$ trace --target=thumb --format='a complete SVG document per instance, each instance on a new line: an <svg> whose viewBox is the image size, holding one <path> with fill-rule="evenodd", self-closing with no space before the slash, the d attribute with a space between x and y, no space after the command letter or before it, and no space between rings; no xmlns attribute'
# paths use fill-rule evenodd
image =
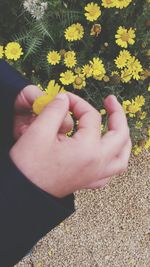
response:
<svg viewBox="0 0 150 267"><path fill-rule="evenodd" d="M41 138L54 138L56 137L59 130L64 121L65 118L68 113L69 109L69 99L67 95L68 94L63 93L59 93L54 100L48 104L36 119L33 124L38 130L39 128L38 135L41 135Z"/></svg>

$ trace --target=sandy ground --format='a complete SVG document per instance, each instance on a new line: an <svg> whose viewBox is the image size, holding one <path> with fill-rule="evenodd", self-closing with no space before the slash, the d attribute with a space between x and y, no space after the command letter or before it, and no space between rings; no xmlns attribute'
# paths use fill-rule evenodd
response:
<svg viewBox="0 0 150 267"><path fill-rule="evenodd" d="M137 158L132 156L130 160L129 168L127 173L116 177L102 190L89 190L76 193L76 212L53 230L34 247L32 254L27 257L15 267L150 267L150 153L146 152Z"/></svg>

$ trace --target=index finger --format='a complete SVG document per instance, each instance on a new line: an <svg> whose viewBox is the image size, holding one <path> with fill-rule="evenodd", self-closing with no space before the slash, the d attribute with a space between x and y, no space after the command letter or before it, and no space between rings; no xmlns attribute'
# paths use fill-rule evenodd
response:
<svg viewBox="0 0 150 267"><path fill-rule="evenodd" d="M79 120L78 128L77 132L73 135L73 138L76 138L79 134L83 136L83 138L89 137L90 136L92 138L96 136L100 137L100 132L101 116L97 110L89 104L89 103L78 96L71 93L67 93L68 97L69 95L70 104L70 108L74 115L77 120Z"/></svg>
<svg viewBox="0 0 150 267"><path fill-rule="evenodd" d="M106 98L104 102L105 107L109 115L109 119L108 126L109 131L102 137L101 142L102 140L103 150L104 152L111 157L112 157L118 154L124 145L125 145L129 138L129 129L126 116L123 109L121 105L117 100L115 96L111 95Z"/></svg>

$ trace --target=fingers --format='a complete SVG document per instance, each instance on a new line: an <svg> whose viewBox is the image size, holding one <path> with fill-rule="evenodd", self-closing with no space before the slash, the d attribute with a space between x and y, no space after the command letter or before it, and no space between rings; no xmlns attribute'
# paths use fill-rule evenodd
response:
<svg viewBox="0 0 150 267"><path fill-rule="evenodd" d="M104 175L104 178L102 179L100 179L87 185L85 188L90 189L95 189L104 187L110 180L112 176L121 174L123 172L127 170L129 158L130 158L132 144L130 138L127 143L124 147L120 154L107 165L103 175ZM99 170L99 175L101 175L101 170Z"/></svg>
<svg viewBox="0 0 150 267"><path fill-rule="evenodd" d="M106 168L105 173L105 177L112 176L119 174L127 170L129 160L131 152L131 148L132 146L130 138L127 143L122 150L120 154L111 161Z"/></svg>
<svg viewBox="0 0 150 267"><path fill-rule="evenodd" d="M122 148L127 142L129 138L129 128L127 122L126 116L125 116L123 108L117 100L115 96L109 96L105 99L104 104L106 109L109 115L109 120L108 125L109 131L102 137L101 141L103 156L108 158L109 162L114 156L118 155Z"/></svg>
<svg viewBox="0 0 150 267"><path fill-rule="evenodd" d="M74 125L74 123L72 117L71 118L70 114L67 114L64 120L62 125L61 126L59 133L61 133L66 134L66 133L71 131L73 129Z"/></svg>
<svg viewBox="0 0 150 267"><path fill-rule="evenodd" d="M57 137L57 135L69 111L69 99L67 95L68 94L58 94L56 98L45 107L44 109L36 119L31 126L33 130L37 132L38 130L38 134L39 138L44 139L42 138L47 138L52 140Z"/></svg>
<svg viewBox="0 0 150 267"><path fill-rule="evenodd" d="M24 111L22 112L28 111L32 109L32 105L36 98L44 94L45 93L41 91L38 87L33 85L28 85L30 86L26 86L20 93L17 97L15 103L15 108L16 112L17 112Z"/></svg>
<svg viewBox="0 0 150 267"><path fill-rule="evenodd" d="M68 96L70 101L70 108L74 115L77 120L79 120L78 129L78 131L74 134L73 138L77 138L77 137L82 135L82 138L88 138L90 137L91 139L96 136L100 137L100 129L101 117L98 111L95 109L87 102L81 98L71 93L67 93Z"/></svg>

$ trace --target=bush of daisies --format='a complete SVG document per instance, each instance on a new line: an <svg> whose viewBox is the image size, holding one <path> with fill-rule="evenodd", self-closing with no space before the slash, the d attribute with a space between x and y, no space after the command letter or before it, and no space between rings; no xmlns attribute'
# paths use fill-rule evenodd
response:
<svg viewBox="0 0 150 267"><path fill-rule="evenodd" d="M150 0L96 0L92 1L66 0L30 0L20 1L16 0L11 4L12 16L10 21L6 15L3 19L3 24L0 39L0 57L6 60L41 89L45 92L43 96L35 101L33 108L33 112L39 114L45 106L60 92L64 92L68 91L79 95L95 107L100 113L102 117L102 124L99 129L104 134L107 130L108 116L103 106L103 99L110 94L114 94L122 105L128 121L132 138L134 156L137 156L144 150L150 149L150 86L149 82L150 72L149 66L150 48ZM9 25L10 22L14 28L10 31L5 30ZM7 2L0 9L6 9ZM67 135L70 136L75 129Z"/></svg>

